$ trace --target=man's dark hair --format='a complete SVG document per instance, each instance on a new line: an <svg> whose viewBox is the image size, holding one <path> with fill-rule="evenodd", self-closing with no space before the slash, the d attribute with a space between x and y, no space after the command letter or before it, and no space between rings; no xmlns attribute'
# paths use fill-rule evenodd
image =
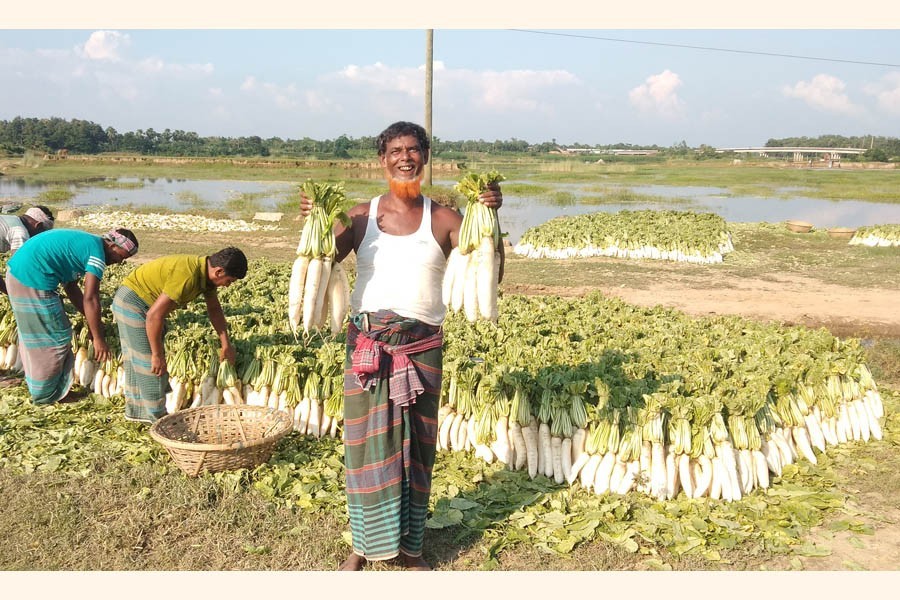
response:
<svg viewBox="0 0 900 600"><path fill-rule="evenodd" d="M248 267L246 256L241 250L235 247L227 247L209 256L209 264L213 267L220 267L224 268L226 275L239 279L243 279L246 275Z"/></svg>
<svg viewBox="0 0 900 600"><path fill-rule="evenodd" d="M423 127L414 123L404 121L400 121L392 124L385 129L376 139L376 147L379 156L385 154L387 144L392 140L398 137L410 135L416 137L420 147L423 153L428 153L430 149L430 142L427 133Z"/></svg>
<svg viewBox="0 0 900 600"><path fill-rule="evenodd" d="M135 253L140 246L139 245L137 238L133 232L129 229L123 228L117 228L116 232L130 240L134 243L135 247Z"/></svg>

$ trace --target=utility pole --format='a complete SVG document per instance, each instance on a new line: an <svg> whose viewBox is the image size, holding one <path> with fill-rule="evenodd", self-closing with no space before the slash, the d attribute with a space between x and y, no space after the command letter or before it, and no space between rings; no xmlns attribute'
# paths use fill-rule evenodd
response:
<svg viewBox="0 0 900 600"><path fill-rule="evenodd" d="M433 144L432 125L432 98L433 76L433 29L427 29L426 34L425 84L425 124L424 126L430 142ZM424 185L428 186L432 186L432 171L433 155L425 166L424 179Z"/></svg>

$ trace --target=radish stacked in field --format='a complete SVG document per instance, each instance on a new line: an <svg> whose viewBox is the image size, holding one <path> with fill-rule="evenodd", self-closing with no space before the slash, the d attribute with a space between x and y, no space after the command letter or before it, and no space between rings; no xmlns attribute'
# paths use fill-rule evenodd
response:
<svg viewBox="0 0 900 600"><path fill-rule="evenodd" d="M499 280L501 235L496 209L489 208L479 201L479 195L487 190L489 185L502 181L504 177L495 170L484 174L469 173L457 184L456 189L466 197L467 203L459 234L458 245L451 252L444 278L442 291L444 304L454 311L463 309L468 320L472 323L480 317L495 322L497 321L497 291Z"/></svg>
<svg viewBox="0 0 900 600"><path fill-rule="evenodd" d="M450 314L445 321L444 406L439 408L438 450L474 451L474 457L489 463L502 462L512 469L526 469L531 477L544 476L598 494L625 494L634 490L660 501L682 498L737 501L778 484L788 465L799 462L815 465L831 445L883 439L884 408L859 340L841 340L822 330L788 328L731 317L694 319L670 310L640 308L595 294L583 299L505 296L498 326L485 322L469 323L463 314Z"/></svg>
<svg viewBox="0 0 900 600"><path fill-rule="evenodd" d="M304 332L323 328L330 319L332 333L339 332L349 309L349 283L346 273L341 266L333 261L336 251L335 237L332 229L335 219L339 219L345 226L349 226L349 220L344 209L346 201L342 185L322 184L307 180L302 186L303 194L312 201L313 207L303 227L295 261L292 270L289 287L289 320L292 331L296 334L301 324Z"/></svg>
<svg viewBox="0 0 900 600"><path fill-rule="evenodd" d="M14 316L8 300L5 295L2 297L3 305L0 309L4 311L0 319L0 369L22 371L22 360L18 350L18 332Z"/></svg>

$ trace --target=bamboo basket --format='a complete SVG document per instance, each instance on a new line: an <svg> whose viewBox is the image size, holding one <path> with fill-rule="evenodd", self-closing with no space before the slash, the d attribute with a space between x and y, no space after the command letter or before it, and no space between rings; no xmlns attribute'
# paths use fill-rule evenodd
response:
<svg viewBox="0 0 900 600"><path fill-rule="evenodd" d="M828 236L837 239L851 239L856 232L856 228L851 228L835 227L827 230Z"/></svg>
<svg viewBox="0 0 900 600"><path fill-rule="evenodd" d="M210 405L187 409L163 417L150 428L150 436L164 446L177 466L188 475L194 477L203 472L214 472L254 467L269 460L278 441L293 429L288 413L269 408L241 404L237 405Z"/></svg>
<svg viewBox="0 0 900 600"><path fill-rule="evenodd" d="M786 223L786 227L791 231L797 233L809 233L813 226L811 223L803 221L793 220L787 220Z"/></svg>

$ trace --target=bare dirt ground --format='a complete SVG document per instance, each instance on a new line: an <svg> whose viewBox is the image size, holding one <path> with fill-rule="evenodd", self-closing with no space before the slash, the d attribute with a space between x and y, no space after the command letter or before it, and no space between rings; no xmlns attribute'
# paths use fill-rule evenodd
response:
<svg viewBox="0 0 900 600"><path fill-rule="evenodd" d="M811 327L826 327L838 336L870 336L900 338L900 291L893 289L848 287L821 282L813 278L786 274L770 275L763 279L724 275L717 275L715 281L705 279L700 283L691 278L668 277L657 283L645 283L639 288L621 284L599 282L595 287L557 287L541 285L513 285L507 291L514 293L537 294L580 295L595 289L641 306L665 306L698 316L729 314L788 324L800 324Z"/></svg>

